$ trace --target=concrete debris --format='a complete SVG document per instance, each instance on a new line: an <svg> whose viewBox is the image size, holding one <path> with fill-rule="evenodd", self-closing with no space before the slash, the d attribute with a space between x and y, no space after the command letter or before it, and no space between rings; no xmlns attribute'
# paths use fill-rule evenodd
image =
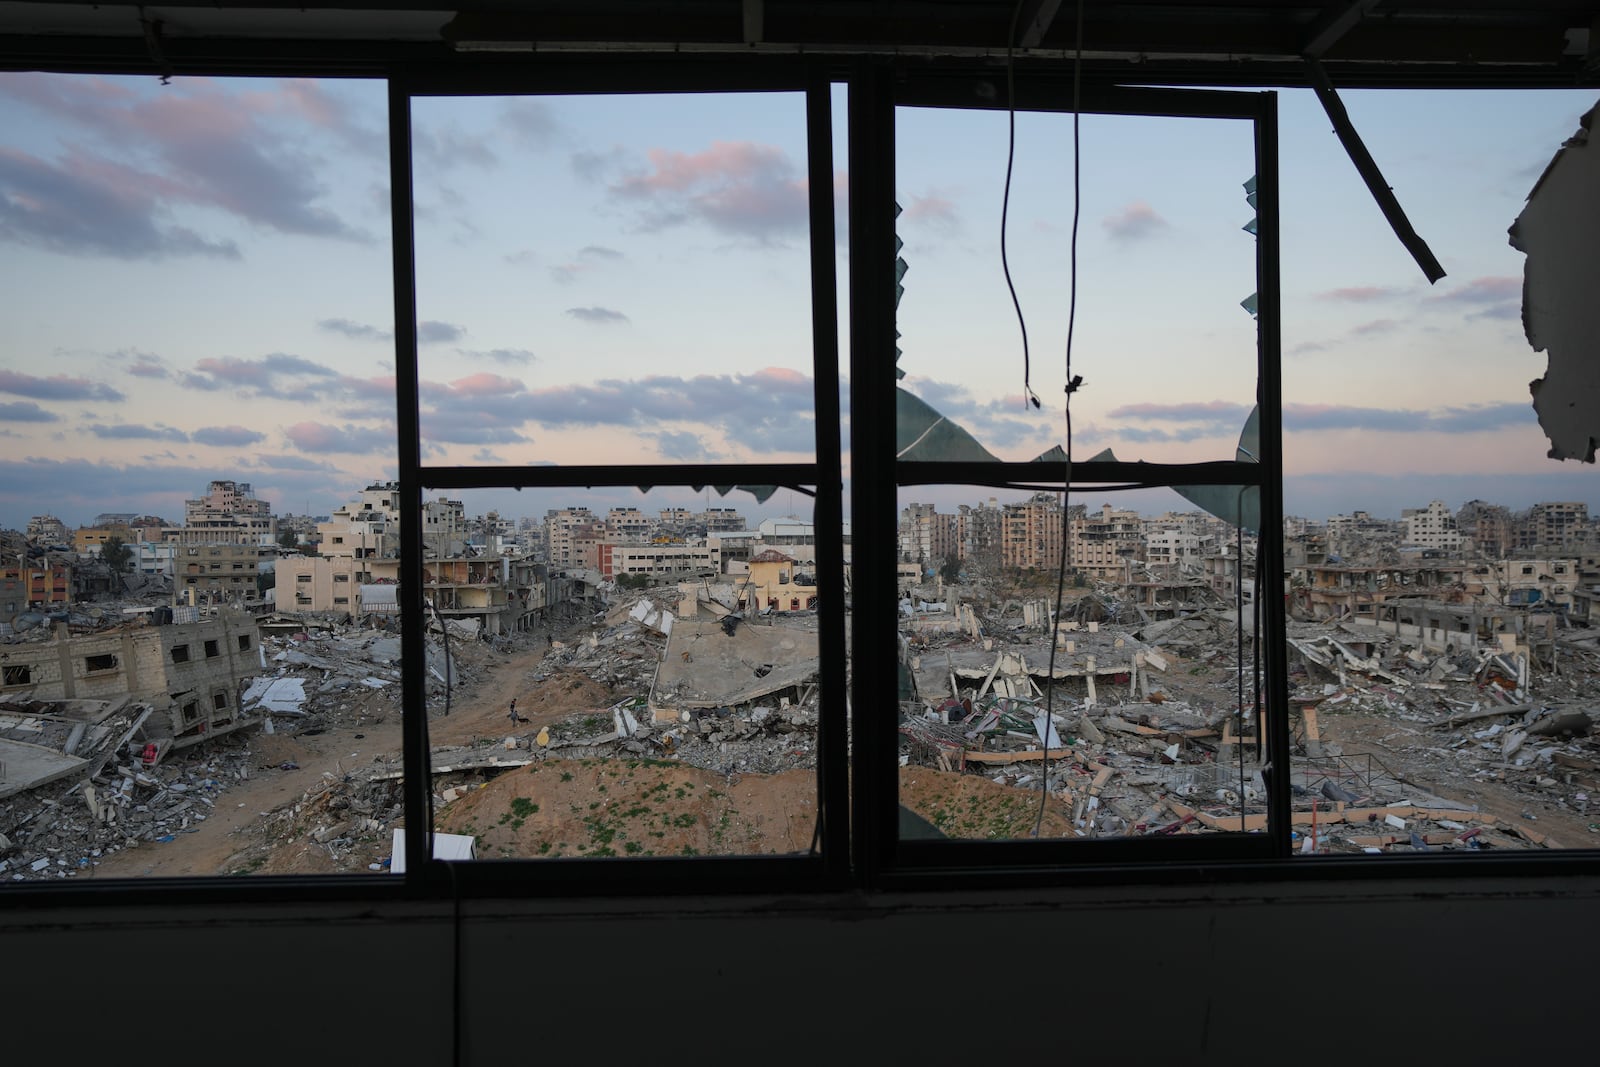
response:
<svg viewBox="0 0 1600 1067"><path fill-rule="evenodd" d="M1102 587L1066 611L1051 648L1048 603L1023 602L1020 625L1009 608L985 615L979 634L902 626L902 651L916 691L900 704L901 755L908 763L985 776L1018 789L1046 789L1072 812L1075 837L1263 831L1268 827L1250 630L1240 631L1237 613L1213 607L1151 621L1130 617ZM1478 803L1487 783L1509 786L1586 820L1587 797L1600 785L1600 757L1590 739L1600 701L1600 651L1530 623L1512 632L1487 632L1502 620L1481 621L1487 629L1475 641L1424 643L1387 629L1345 621L1290 623L1293 832L1300 853L1477 850L1558 846L1553 836L1510 823ZM1455 732L1443 746L1411 723ZM1558 639L1564 670L1552 671Z"/></svg>

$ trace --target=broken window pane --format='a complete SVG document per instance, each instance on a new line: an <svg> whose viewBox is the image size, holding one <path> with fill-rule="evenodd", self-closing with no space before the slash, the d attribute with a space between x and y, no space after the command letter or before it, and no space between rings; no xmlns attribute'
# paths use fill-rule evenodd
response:
<svg viewBox="0 0 1600 1067"><path fill-rule="evenodd" d="M1434 242L1450 275L1430 288L1407 260L1356 178L1329 182L1349 161L1320 128L1320 107L1308 93L1282 93L1285 204L1292 205L1296 188L1318 189L1319 211L1286 211L1284 222L1284 480L1294 848L1300 855L1457 855L1594 845L1597 753L1586 712L1597 692L1589 600L1596 579L1593 470L1551 460L1528 389L1547 361L1530 346L1522 315L1550 307L1541 277L1583 293L1585 271L1558 266L1552 276L1506 239L1550 160L1595 100L1586 92L1346 92L1344 103L1419 233ZM1538 394L1548 416L1558 392L1562 412L1582 411L1580 391L1569 382ZM1460 184L1454 177L1478 161L1482 179ZM1582 228L1563 224L1554 233L1566 241Z"/></svg>
<svg viewBox="0 0 1600 1067"><path fill-rule="evenodd" d="M1075 489L1064 516L1060 492L1027 494L968 486L902 488L899 535L902 672L900 801L902 837L1075 840L1265 830L1268 819L1258 739L1254 538L1164 488L1114 493Z"/></svg>
<svg viewBox="0 0 1600 1067"><path fill-rule="evenodd" d="M310 647L333 621L270 615L278 589L274 569L317 540L317 523L363 486L395 474L391 273L385 86L364 81L118 77L0 73L0 184L8 313L0 388L7 447L0 462L0 521L6 553L0 578L28 591L4 618L8 688L0 705L0 824L11 844L0 856L0 879L67 879L363 871L389 854L389 805L344 806L324 784L370 758L381 714L398 752L399 723L384 692L273 656ZM303 704L269 712L246 692L309 681ZM275 636L258 650L258 615Z"/></svg>
<svg viewBox="0 0 1600 1067"><path fill-rule="evenodd" d="M807 494L782 488L762 505L747 495L621 489L478 491L451 494L455 525L440 531L424 563L431 646L449 643L456 669L446 717L441 673L433 672L429 702L436 830L457 837L476 859L796 854L813 848L818 814L816 755L819 691L817 535Z"/></svg>
<svg viewBox="0 0 1600 1067"><path fill-rule="evenodd" d="M1257 396L1257 332L1252 313L1240 305L1257 291L1256 238L1242 228L1255 217L1244 186L1256 173L1252 122L1085 114L1081 119L1082 189L1072 373L1085 381L1073 398L1073 458L1082 460L1111 448L1120 459L1177 462L1229 459ZM1067 443L1064 418L1073 211L1071 114L1018 113L1006 242L1011 277L1026 323L1029 370L1026 380L1041 406L1026 400L1023 337L1001 263L1001 222L1007 151L1007 113L902 107L896 110L899 263L898 444L902 460L1031 460Z"/></svg>
<svg viewBox="0 0 1600 1067"><path fill-rule="evenodd" d="M815 443L804 98L798 93L755 94L422 98L412 102L422 431L428 463L510 465L810 460Z"/></svg>

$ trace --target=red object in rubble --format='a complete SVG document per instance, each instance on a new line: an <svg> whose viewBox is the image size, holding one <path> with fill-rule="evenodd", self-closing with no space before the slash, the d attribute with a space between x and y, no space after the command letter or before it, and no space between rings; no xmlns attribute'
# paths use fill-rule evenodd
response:
<svg viewBox="0 0 1600 1067"><path fill-rule="evenodd" d="M147 743L142 754L142 760L146 765L155 764L157 757L157 746L153 743Z"/></svg>

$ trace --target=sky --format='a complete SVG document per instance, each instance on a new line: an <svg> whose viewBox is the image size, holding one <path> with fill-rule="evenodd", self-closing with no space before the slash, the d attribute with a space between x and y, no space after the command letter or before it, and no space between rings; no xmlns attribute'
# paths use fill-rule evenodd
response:
<svg viewBox="0 0 1600 1067"><path fill-rule="evenodd" d="M103 511L173 517L214 478L246 481L279 512L327 514L369 482L395 477L393 311L385 89L379 82L121 78L0 72L0 254L8 300L0 348L0 526L19 529L36 513L84 524ZM806 461L814 457L804 104L797 94L423 99L413 105L418 308L425 463L474 464ZM1594 101L1592 92L1348 92L1350 116L1449 277L1430 287L1389 230L1310 93L1281 93L1286 510L1311 517L1485 499L1519 507L1554 498L1600 503L1593 469L1548 459L1526 387L1546 366L1520 334L1521 259L1505 235L1543 166ZM1073 401L1073 454L1167 461L1229 458L1253 398L1255 323L1238 303L1256 288L1243 182L1255 172L1248 125L1227 121L1084 116L1073 371L1086 381ZM1025 406L1022 342L998 255L1007 143L1005 114L902 108L897 115L898 230L910 268L898 314L905 386L1007 459L1028 459L1062 440L1073 194L1071 116L1019 115L1006 244L1029 335L1030 383L1043 407ZM572 503L735 506L752 519L810 508L804 499L598 490L474 495L512 517ZM839 284L845 282L843 90L834 92ZM905 492L949 506L995 494L965 486Z"/></svg>

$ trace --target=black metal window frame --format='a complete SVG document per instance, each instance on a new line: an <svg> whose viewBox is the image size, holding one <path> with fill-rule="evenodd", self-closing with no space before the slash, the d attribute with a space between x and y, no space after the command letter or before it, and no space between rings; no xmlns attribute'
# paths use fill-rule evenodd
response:
<svg viewBox="0 0 1600 1067"><path fill-rule="evenodd" d="M499 860L451 865L432 860L428 834L407 834L406 868L426 883L449 885L452 892L507 894L576 894L726 890L794 890L848 886L848 759L845 691L842 467L835 222L833 187L831 83L824 68L811 63L721 71L707 67L704 79L679 69L669 77L649 65L631 68L627 77L586 64L560 66L532 75L494 73L478 80L418 72L389 81L389 107L399 445L399 485L403 502L400 610L407 621L423 619L421 502L425 491L495 488L696 487L707 485L786 486L814 498L819 588L818 848L811 855ZM422 464L411 160L411 104L415 99L472 96L697 92L796 93L804 99L806 122L815 455L812 463L577 465L507 467L431 466ZM427 794L411 783L429 781L423 627L407 624L402 632L406 825L428 825Z"/></svg>
<svg viewBox="0 0 1600 1067"><path fill-rule="evenodd" d="M852 315L852 425L858 427L852 463L857 604L852 650L856 663L896 660L895 531L897 490L903 486L950 484L1060 491L1070 476L1074 488L1227 485L1256 488L1261 496L1258 588L1281 586L1281 392L1279 372L1278 208L1276 94L1084 86L1078 89L1079 113L1243 121L1253 123L1257 188L1257 377L1262 457L1259 463L1229 461L1176 464L1117 462L1036 463L898 461L893 426L862 423L867 411L895 409L894 361L873 356L894 350L894 173L892 152L858 175L857 141L893 145L897 106L1072 113L1074 96L1070 73L1017 72L1009 100L1004 72L974 78L972 72L929 67L895 76L886 71L864 71L852 88L851 247ZM1289 855L1289 794L1286 775L1270 775L1268 832L1067 841L902 840L897 830L897 724L893 715L864 716L857 712L855 757L856 863L883 886L949 885L963 881L1067 882L1150 865L1262 862ZM1288 745L1286 667L1281 640L1262 644L1269 765L1287 766ZM897 707L896 677L857 671L857 709ZM1283 633L1283 604L1264 599L1263 634Z"/></svg>
<svg viewBox="0 0 1600 1067"><path fill-rule="evenodd" d="M893 411L894 263L894 107L1003 108L999 67L988 61L822 57L566 55L467 67L455 62L338 67L287 56L186 65L182 73L200 76L351 76L381 79L388 86L400 479L404 498L420 506L423 489L749 484L776 484L815 494L818 530L842 530L842 463L833 233L830 89L840 82L848 87L850 409L853 586L861 598L851 635L853 725L845 720L842 538L818 538L819 576L840 609L821 614L823 716L819 736L819 807L824 817L820 855L445 863L431 859L425 834L407 834L407 874L396 879L337 876L203 877L5 884L0 904L25 908L115 902L132 906L215 901L268 904L321 900L365 902L496 896L621 896L1028 887L1427 879L1493 874L1530 877L1600 873L1600 850L1472 855L1290 858L1287 787L1272 790L1269 833L1156 842L927 842L898 840L894 717L878 713L897 704L893 533L898 485L948 483L1060 489L1041 464L901 465L895 462ZM723 92L799 91L806 95L817 445L814 464L579 466L526 468L426 467L421 462L408 101L423 96ZM1257 122L1261 430L1263 453L1259 472L1240 464L1074 464L1074 483L1258 485L1262 494L1261 587L1281 578L1282 504L1276 94L1133 88L1090 77L1082 86L1082 112L1242 119ZM426 825L428 767L421 628L406 626L403 647L405 815L408 826ZM1023 111L1070 111L1070 69L1036 62L1016 72L1016 107ZM405 508L402 535L402 611L421 619L421 506ZM1282 605L1269 596L1262 631L1268 678L1284 678ZM143 59L36 66L66 73L151 74ZM1288 751L1287 720L1269 683L1269 748L1273 759Z"/></svg>

